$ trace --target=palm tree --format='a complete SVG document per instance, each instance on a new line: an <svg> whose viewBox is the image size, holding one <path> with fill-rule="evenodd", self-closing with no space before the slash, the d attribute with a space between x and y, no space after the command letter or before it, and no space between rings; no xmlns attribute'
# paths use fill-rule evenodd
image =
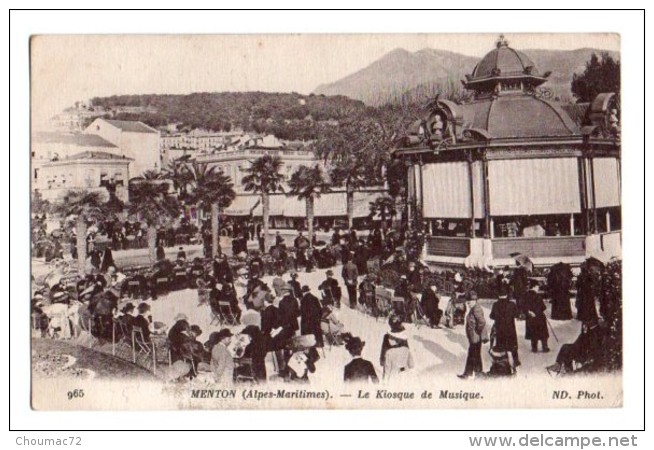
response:
<svg viewBox="0 0 654 450"><path fill-rule="evenodd" d="M171 160L163 171L164 176L172 181L175 189L178 194L180 199L185 199L187 192L187 187L192 179L192 174L189 168L188 157L186 156L181 156L181 157Z"/></svg>
<svg viewBox="0 0 654 450"><path fill-rule="evenodd" d="M79 271L84 276L86 267L86 243L87 221L98 221L104 219L107 213L106 204L101 193L84 190L71 190L64 195L61 202L58 202L53 205L53 212L64 217L75 216L76 220L77 248Z"/></svg>
<svg viewBox="0 0 654 450"><path fill-rule="evenodd" d="M274 192L283 191L282 184L284 177L280 172L283 163L280 158L276 156L265 155L251 162L249 167L244 170L247 175L243 176L242 183L245 190L249 192L259 193L261 195L263 214L264 240L264 251L268 250L269 210L269 195Z"/></svg>
<svg viewBox="0 0 654 450"><path fill-rule="evenodd" d="M157 226L165 224L172 219L178 216L180 212L180 205L176 197L169 194L169 184L158 182L151 180L133 181L129 186L130 191L128 209L128 213L137 217L148 225L147 234L150 261L154 264L155 258Z"/></svg>
<svg viewBox="0 0 654 450"><path fill-rule="evenodd" d="M163 179L161 172L159 172L155 170L150 169L143 172L138 176L133 179L142 180L158 180Z"/></svg>
<svg viewBox="0 0 654 450"><path fill-rule="evenodd" d="M380 216L382 223L382 231L384 236L386 236L387 225L386 222L387 218L391 217L392 219L397 213L396 204L394 199L390 195L386 195L376 198L374 201L369 203L370 213L370 217L372 218L376 215Z"/></svg>
<svg viewBox="0 0 654 450"><path fill-rule="evenodd" d="M191 194L192 201L204 206L210 205L211 209L212 254L213 257L218 253L219 235L219 220L220 210L229 206L235 198L235 194L232 181L230 177L226 175L214 165L209 169L207 174L194 182L194 188Z"/></svg>
<svg viewBox="0 0 654 450"><path fill-rule="evenodd" d="M314 231L313 225L314 217L314 204L315 198L319 198L321 194L326 193L331 191L330 186L327 181L320 166L316 164L313 168L302 165L293 173L289 181L289 186L291 189L289 195L296 195L299 200L305 200L306 204L306 214L308 226L308 236L309 242L313 243Z"/></svg>

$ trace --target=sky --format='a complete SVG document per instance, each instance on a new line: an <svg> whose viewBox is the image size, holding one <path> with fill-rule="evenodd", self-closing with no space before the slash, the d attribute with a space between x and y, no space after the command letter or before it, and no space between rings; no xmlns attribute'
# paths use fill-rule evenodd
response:
<svg viewBox="0 0 654 450"><path fill-rule="evenodd" d="M33 120L37 125L77 101L83 101L95 96L106 96L118 94L182 94L194 92L251 91L311 93L319 84L332 82L365 67L395 48L416 51L425 48L434 48L480 57L492 49L497 38L495 34L349 34L252 35L46 35L33 37L31 41L31 87ZM540 48L569 50L587 47L620 51L620 42L618 34L509 34L505 36L511 47L518 49Z"/></svg>

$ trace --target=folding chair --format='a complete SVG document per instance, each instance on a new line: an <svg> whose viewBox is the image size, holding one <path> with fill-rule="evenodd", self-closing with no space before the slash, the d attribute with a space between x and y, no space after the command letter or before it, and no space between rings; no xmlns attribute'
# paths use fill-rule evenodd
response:
<svg viewBox="0 0 654 450"><path fill-rule="evenodd" d="M234 361L235 366L234 371L234 382L248 382L256 384L258 383L256 378L254 374L253 364L253 360L250 358L235 358Z"/></svg>
<svg viewBox="0 0 654 450"><path fill-rule="evenodd" d="M430 325L429 321L425 315L423 310L420 304L420 301L417 301L415 306L414 315L413 319L417 329L419 329L422 323L423 323L428 326L430 326Z"/></svg>
<svg viewBox="0 0 654 450"><path fill-rule="evenodd" d="M206 303L209 304L210 310L210 316L211 318L210 325L222 325L222 320L219 305L211 302L209 298Z"/></svg>
<svg viewBox="0 0 654 450"><path fill-rule="evenodd" d="M392 297L392 311L395 313L404 317L406 313L406 308L405 299L402 297L394 297L396 296Z"/></svg>
<svg viewBox="0 0 654 450"><path fill-rule="evenodd" d="M142 353L147 356L152 352L152 343L146 341L144 335L143 330L139 327L133 327L132 332L132 340L133 358L133 362L136 363L137 353Z"/></svg>
<svg viewBox="0 0 654 450"><path fill-rule="evenodd" d="M392 308L392 305L390 301L390 293L385 289L379 286L375 291L375 309L377 313L375 317L376 321L380 318L384 318L388 316Z"/></svg>
<svg viewBox="0 0 654 450"><path fill-rule="evenodd" d="M126 287L127 289L127 295L132 299L136 297L140 297L142 292L142 288L141 283L138 279L128 279Z"/></svg>
<svg viewBox="0 0 654 450"><path fill-rule="evenodd" d="M169 289L169 283L170 281L168 277L159 277L155 279L155 285L154 287L156 295L163 295L168 293Z"/></svg>
<svg viewBox="0 0 654 450"><path fill-rule="evenodd" d="M156 336L151 336L152 349L153 355L153 374L154 372L156 375L157 365L161 363L166 364L170 367L172 366L171 346L169 341L165 335L160 336L154 335Z"/></svg>
<svg viewBox="0 0 654 450"><path fill-rule="evenodd" d="M198 286L197 282L203 278L204 274L204 270L199 268L195 268L190 271L189 276L189 287Z"/></svg>
<svg viewBox="0 0 654 450"><path fill-rule="evenodd" d="M112 318L112 355L115 356L116 354L116 347L121 344L126 345L124 346L129 347L129 340L132 334L128 328L127 324L123 321L117 318Z"/></svg>
<svg viewBox="0 0 654 450"><path fill-rule="evenodd" d="M188 277L185 269L179 268L174 271L174 279L173 284L176 290L180 290L188 288Z"/></svg>
<svg viewBox="0 0 654 450"><path fill-rule="evenodd" d="M235 313L233 311L230 302L226 301L219 301L218 303L221 325L225 323L229 325L238 325L239 323Z"/></svg>

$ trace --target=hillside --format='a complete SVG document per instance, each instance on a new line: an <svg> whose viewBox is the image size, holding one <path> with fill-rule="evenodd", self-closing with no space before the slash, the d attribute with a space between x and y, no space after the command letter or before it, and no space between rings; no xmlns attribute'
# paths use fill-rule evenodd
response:
<svg viewBox="0 0 654 450"><path fill-rule="evenodd" d="M315 139L317 124L338 119L366 107L363 103L343 96L301 95L296 93L226 92L224 93L196 93L185 95L129 95L92 98L91 108L104 109L111 118L125 120L139 120L153 127L176 123L180 127L209 129L215 131L229 131L236 128L248 131L271 133L282 139ZM126 107L135 112L124 112Z"/></svg>
<svg viewBox="0 0 654 450"><path fill-rule="evenodd" d="M432 49L424 49L412 53L403 49L395 49L363 69L332 83L318 86L315 90L315 94L342 95L362 101L369 105L377 106L409 92L411 98L421 97L436 90L444 89L450 91L460 89L460 81L466 74L471 73L480 59L447 51ZM530 57L541 72L552 71L549 82L544 86L549 87L555 96L562 100L571 99L570 85L574 72L581 73L593 52L599 53L603 50L587 48L568 51L532 49L522 50ZM619 58L619 52L608 52L612 57Z"/></svg>

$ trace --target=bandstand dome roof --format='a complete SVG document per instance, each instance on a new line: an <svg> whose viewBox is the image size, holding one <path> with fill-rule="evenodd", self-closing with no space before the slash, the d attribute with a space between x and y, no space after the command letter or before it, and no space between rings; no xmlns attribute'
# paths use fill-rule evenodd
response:
<svg viewBox="0 0 654 450"><path fill-rule="evenodd" d="M520 96L494 97L468 104L456 105L457 111L463 120L464 128L471 128L479 130L484 130L489 137L495 139L520 138L536 138L572 136L581 134L579 128L569 115L556 104L533 96Z"/></svg>
<svg viewBox="0 0 654 450"><path fill-rule="evenodd" d="M494 77L498 75L505 76L515 75L516 76L523 75L525 71L530 70L532 75L538 76L539 74L532 60L524 53L509 47L503 44L498 44L497 48L494 49L484 56L474 69L471 76L471 80Z"/></svg>

